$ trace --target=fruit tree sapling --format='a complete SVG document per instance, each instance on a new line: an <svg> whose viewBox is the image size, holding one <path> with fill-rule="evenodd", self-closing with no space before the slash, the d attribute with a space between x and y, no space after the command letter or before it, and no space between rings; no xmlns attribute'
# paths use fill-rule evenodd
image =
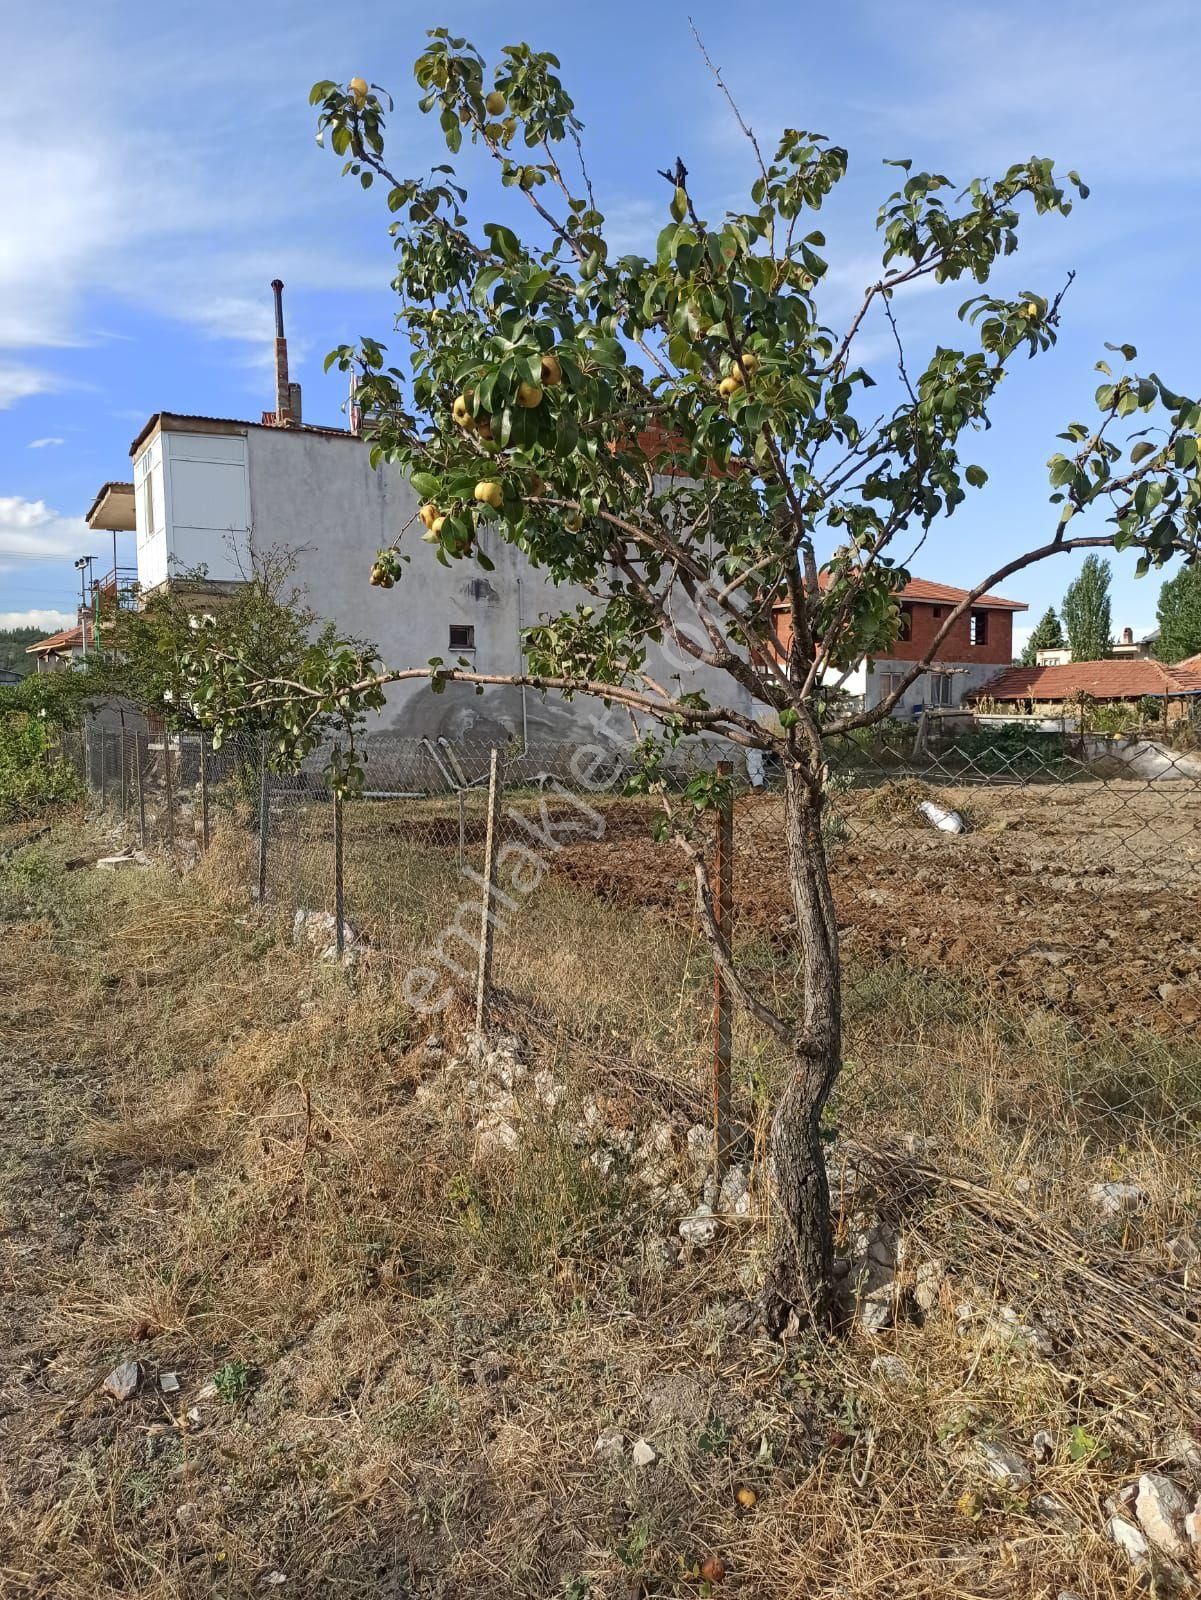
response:
<svg viewBox="0 0 1201 1600"><path fill-rule="evenodd" d="M659 733L643 781L652 787L662 743L703 734L776 758L784 776L783 822L804 987L794 1014L779 1011L741 969L714 917L708 873L678 806L667 825L692 860L700 917L736 999L786 1047L790 1069L774 1111L771 1143L780 1225L760 1304L768 1328L830 1315L833 1241L819 1123L842 1062L838 935L821 829L829 740L885 719L980 595L1031 565L1078 549L1138 547L1140 569L1197 553L1197 404L1155 378L1103 370L1093 421L1069 423L1050 462L1051 509L1045 533L982 576L877 706L851 711L830 690L863 656L886 651L899 635L907 553L986 482L985 471L961 455L1016 357L1042 355L1055 343L1064 292L988 293L993 268L1015 249L1027 213L1066 215L1085 185L1037 157L955 191L948 178L894 161L900 184L879 210L883 265L848 320L833 332L819 308L827 264L813 215L846 172L847 152L820 136L786 129L769 156L743 123L757 170L745 208L707 216L681 160L662 171L664 220L652 257L614 252L582 156L582 127L552 58L523 44L504 48L492 73L471 44L438 28L415 65L422 111L437 117L451 159L468 139L490 158L500 186L514 191L502 222L490 220L447 163L422 178L396 175L385 153L386 94L324 81L313 88L320 135L365 188L383 183L395 246L403 356L395 361L370 337L332 352L329 362L354 371L373 458L403 467L423 506L376 562L376 575L396 580L411 559L489 563L479 530L516 544L536 567L590 590L594 602L545 617L525 632L525 671L496 674L438 660L351 671L346 652L314 657L291 683L232 672L221 651L196 650L191 670L224 686L209 702L213 718L236 713L238 698L287 706L298 748L333 707L380 705L386 684L421 677L598 696ZM977 291L960 307L964 348L939 347L920 365L902 344L897 307L904 288L972 279ZM730 683L729 698L658 681L647 656L652 639ZM863 333L880 319L898 358L881 375L888 399L871 406L872 377L855 355ZM694 810L718 796L717 777L690 785ZM791 628L775 632L772 609L784 602Z"/></svg>

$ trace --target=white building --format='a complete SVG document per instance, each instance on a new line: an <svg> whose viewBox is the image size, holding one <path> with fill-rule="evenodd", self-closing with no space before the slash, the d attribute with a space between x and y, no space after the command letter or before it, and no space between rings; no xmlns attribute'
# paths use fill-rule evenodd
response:
<svg viewBox="0 0 1201 1600"><path fill-rule="evenodd" d="M144 593L202 565L211 583L237 582L253 569L254 553L285 547L298 555L296 578L313 610L347 636L370 641L390 668L424 667L435 656L452 665L462 657L480 672L517 673L523 669L520 636L538 618L593 599L574 585L556 585L495 531L482 530L479 544L495 566L490 573L467 558L444 567L420 537L416 497L399 469L386 463L372 468L368 441L351 431L302 424L298 386L289 383L277 292L277 408L257 422L161 412L151 417L132 443L133 484L106 484L88 516L92 526L136 531L138 581ZM582 696L570 702L532 690L450 683L437 695L424 679L393 685L370 731L474 741L516 738L533 743L586 737L600 710L599 702ZM722 674L670 661L654 649L647 669L664 686L711 690L711 697L749 713L750 697ZM410 556L394 589L372 588L367 580L377 550L390 545L407 523L400 553ZM612 712L605 726L621 738L621 718Z"/></svg>

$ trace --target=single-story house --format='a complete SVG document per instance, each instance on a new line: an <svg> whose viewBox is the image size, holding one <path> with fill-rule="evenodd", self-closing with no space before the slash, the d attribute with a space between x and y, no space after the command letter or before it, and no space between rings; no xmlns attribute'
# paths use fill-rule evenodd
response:
<svg viewBox="0 0 1201 1600"><path fill-rule="evenodd" d="M36 672L41 673L69 667L73 661L85 653L83 627L87 625L87 648L95 648L94 631L88 613L83 613L84 621L74 627L56 633L27 646L26 653L34 657Z"/></svg>
<svg viewBox="0 0 1201 1600"><path fill-rule="evenodd" d="M1164 703L1166 716L1184 714L1201 702L1201 658L1171 666L1146 658L1114 658L1057 665L1007 668L973 691L968 698L976 704L994 702L1019 712L1073 707L1083 696L1097 702L1135 702L1148 697Z"/></svg>

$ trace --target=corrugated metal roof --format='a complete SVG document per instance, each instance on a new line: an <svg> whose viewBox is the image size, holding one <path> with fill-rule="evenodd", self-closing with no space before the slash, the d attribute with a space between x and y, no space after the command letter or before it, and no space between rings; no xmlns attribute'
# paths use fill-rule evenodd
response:
<svg viewBox="0 0 1201 1600"><path fill-rule="evenodd" d="M1183 664L1171 667L1150 659L1124 659L1118 658L1040 667L1013 667L1005 669L966 698L985 698L997 700L1035 700L1063 702L1084 694L1100 699L1136 699L1145 696L1168 698L1201 693L1201 670Z"/></svg>

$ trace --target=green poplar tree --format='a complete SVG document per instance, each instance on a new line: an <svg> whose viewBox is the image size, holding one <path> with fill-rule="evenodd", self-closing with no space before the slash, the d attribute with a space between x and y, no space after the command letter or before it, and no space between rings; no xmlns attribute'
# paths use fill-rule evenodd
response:
<svg viewBox="0 0 1201 1600"><path fill-rule="evenodd" d="M1035 665L1038 651L1045 649L1055 649L1064 647L1064 635L1058 614L1053 606L1048 608L1033 631L1023 650L1021 657L1021 664L1027 666Z"/></svg>
<svg viewBox="0 0 1201 1600"><path fill-rule="evenodd" d="M1201 653L1201 566L1186 566L1162 585L1157 608L1159 638L1156 650L1157 657L1166 663L1173 663Z"/></svg>
<svg viewBox="0 0 1201 1600"><path fill-rule="evenodd" d="M1067 588L1062 607L1063 621L1074 662L1108 658L1112 649L1112 624L1110 594L1111 571L1109 562L1091 553L1083 562L1080 574Z"/></svg>

